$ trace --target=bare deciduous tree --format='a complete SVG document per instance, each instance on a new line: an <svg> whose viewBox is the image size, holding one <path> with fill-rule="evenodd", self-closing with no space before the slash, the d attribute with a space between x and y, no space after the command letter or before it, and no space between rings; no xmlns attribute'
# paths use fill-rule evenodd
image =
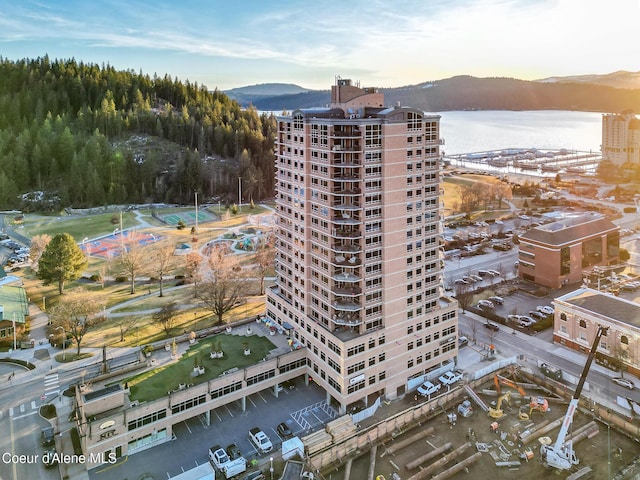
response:
<svg viewBox="0 0 640 480"><path fill-rule="evenodd" d="M256 264L254 269L258 275L260 282L260 295L264 295L265 291L265 278L270 268L273 268L275 261L275 249L272 244L271 234L269 237L265 238L262 244L257 249L255 258Z"/></svg>
<svg viewBox="0 0 640 480"><path fill-rule="evenodd" d="M130 283L131 287L130 291L131 295L135 293L135 279L136 275L140 275L143 271L147 263L148 258L140 242L140 236L131 231L126 240L122 243L123 248L119 260L119 266L130 278Z"/></svg>
<svg viewBox="0 0 640 480"><path fill-rule="evenodd" d="M43 234L39 235L36 235L31 239L29 255L32 262L31 266L32 270L37 272L38 268L38 262L42 254L51 240L51 236L47 234Z"/></svg>
<svg viewBox="0 0 640 480"><path fill-rule="evenodd" d="M77 349L77 355L80 356L81 343L87 332L97 325L104 321L104 317L99 314L105 302L101 296L97 295L82 288L78 288L68 293L64 297L60 297L60 301L52 310L52 329L55 330L60 327L76 341Z"/></svg>
<svg viewBox="0 0 640 480"><path fill-rule="evenodd" d="M159 324L168 337L175 324L175 315L177 311L176 302L172 302L162 307L158 312L153 314L153 320Z"/></svg>
<svg viewBox="0 0 640 480"><path fill-rule="evenodd" d="M198 297L205 305L217 318L217 324L223 323L223 318L224 314L231 310L242 302L249 293L248 288L247 278L239 264L238 259L232 255L224 255L221 250L216 251L214 250L209 258L208 265L208 273L198 293Z"/></svg>
<svg viewBox="0 0 640 480"><path fill-rule="evenodd" d="M196 251L189 253L185 256L185 268L186 276L187 280L194 284L194 298L197 298L198 284L201 279L201 274L200 270L202 265L203 257L199 252Z"/></svg>
<svg viewBox="0 0 640 480"><path fill-rule="evenodd" d="M166 275L175 268L177 261L175 254L175 247L171 241L167 240L164 240L155 244L149 250L150 270L159 280L159 297L163 297L163 284L164 276Z"/></svg>

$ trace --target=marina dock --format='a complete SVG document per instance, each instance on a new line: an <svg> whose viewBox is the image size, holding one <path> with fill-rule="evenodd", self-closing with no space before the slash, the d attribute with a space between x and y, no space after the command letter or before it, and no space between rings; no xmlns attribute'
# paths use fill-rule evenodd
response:
<svg viewBox="0 0 640 480"><path fill-rule="evenodd" d="M588 152L563 149L511 148L507 149L449 155L444 155L443 160L453 166L521 173L542 175L560 173L583 174L594 171L602 158L601 152Z"/></svg>

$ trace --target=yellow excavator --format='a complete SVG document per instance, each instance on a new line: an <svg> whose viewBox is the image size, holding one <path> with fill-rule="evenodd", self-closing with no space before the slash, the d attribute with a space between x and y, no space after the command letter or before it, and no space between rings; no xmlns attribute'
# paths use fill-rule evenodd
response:
<svg viewBox="0 0 640 480"><path fill-rule="evenodd" d="M527 414L524 405L519 414L520 419L528 419L534 411L538 411L543 414L547 412L549 408L547 399L541 396L529 397L529 413ZM526 400L527 396L524 389L513 381L505 377L496 374L494 377L494 383L499 396L501 392L501 384L517 390L520 395Z"/></svg>
<svg viewBox="0 0 640 480"><path fill-rule="evenodd" d="M505 401L508 406L510 400L511 392L507 392L499 397L495 408L491 407L489 409L488 415L493 418L497 419L502 418L505 414L502 409L502 405Z"/></svg>

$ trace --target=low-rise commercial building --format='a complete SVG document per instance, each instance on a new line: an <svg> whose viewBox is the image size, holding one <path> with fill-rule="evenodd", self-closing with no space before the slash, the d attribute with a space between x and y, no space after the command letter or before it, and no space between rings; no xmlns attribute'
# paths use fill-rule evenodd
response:
<svg viewBox="0 0 640 480"><path fill-rule="evenodd" d="M590 212L585 214L570 217L530 229L520 237L518 274L525 280L550 288L559 288L564 285L582 282L584 271L595 266L604 266L619 263L619 227L600 214Z"/></svg>
<svg viewBox="0 0 640 480"><path fill-rule="evenodd" d="M602 337L596 356L596 361L609 367L618 368L640 377L640 304L620 297L587 288L581 288L555 299L554 327L553 340L571 349L588 353L598 325L610 327L606 335Z"/></svg>

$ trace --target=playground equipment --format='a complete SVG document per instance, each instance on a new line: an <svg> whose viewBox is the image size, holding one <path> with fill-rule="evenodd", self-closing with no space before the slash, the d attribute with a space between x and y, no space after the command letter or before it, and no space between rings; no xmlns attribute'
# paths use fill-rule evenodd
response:
<svg viewBox="0 0 640 480"><path fill-rule="evenodd" d="M502 418L505 414L502 409L502 405L504 401L508 405L510 400L511 392L508 392L500 396L498 400L495 408L491 407L488 413L490 417L497 419Z"/></svg>
<svg viewBox="0 0 640 480"><path fill-rule="evenodd" d="M572 422L575 411L577 409L581 392L591 365L595 356L602 335L608 331L609 327L604 327L599 324L590 352L588 356L579 381L564 418L558 437L553 445L541 445L540 450L544 465L561 470L568 470L579 463L572 446L572 441L568 441L565 445L565 439Z"/></svg>

